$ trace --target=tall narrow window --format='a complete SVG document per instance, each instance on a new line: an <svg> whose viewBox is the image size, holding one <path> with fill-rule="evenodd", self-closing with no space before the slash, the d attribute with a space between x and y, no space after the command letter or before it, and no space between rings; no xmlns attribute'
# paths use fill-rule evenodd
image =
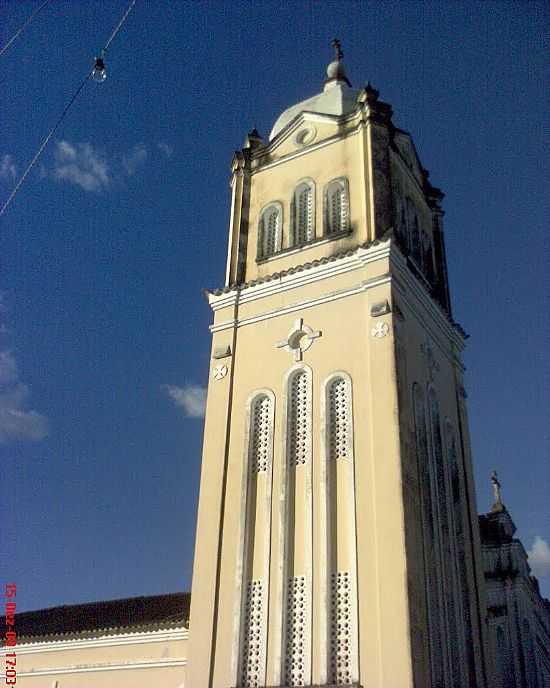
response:
<svg viewBox="0 0 550 688"><path fill-rule="evenodd" d="M326 639L327 679L330 684L336 686L352 685L358 679L357 652L356 546L355 519L355 494L353 448L352 389L351 379L346 372L337 372L328 379L323 391L322 406L322 415L326 420L325 451L320 469L320 488L321 502L326 504L326 514L323 526L328 536L322 547L326 547L321 556L327 560L326 572L321 572L322 597L327 600L326 619L327 629L321 629L321 636Z"/></svg>
<svg viewBox="0 0 550 688"><path fill-rule="evenodd" d="M329 236L344 232L349 229L349 203L348 184L346 179L338 179L330 182L327 187L325 193L325 234Z"/></svg>
<svg viewBox="0 0 550 688"><path fill-rule="evenodd" d="M263 210L260 217L258 232L258 258L263 259L271 256L281 250L282 230L282 206L278 203L273 203Z"/></svg>
<svg viewBox="0 0 550 688"><path fill-rule="evenodd" d="M349 444L349 430L348 425L350 421L349 412L349 394L347 381L340 377L336 377L331 383L328 390L329 406L329 455L331 460L344 459L348 457L350 451Z"/></svg>
<svg viewBox="0 0 550 688"><path fill-rule="evenodd" d="M300 183L294 192L293 203L293 245L298 246L313 240L315 235L314 214L315 201L314 194L314 184L310 181Z"/></svg>
<svg viewBox="0 0 550 688"><path fill-rule="evenodd" d="M427 417L425 399L419 386L416 382L413 386L413 397L415 424L416 448L422 507L425 595L428 614L428 641L432 680L433 686L442 686L444 681L443 664L443 644L441 610L442 606L439 583L438 541L435 516L436 507L433 496L434 488L434 481L430 466L428 449Z"/></svg>
<svg viewBox="0 0 550 688"><path fill-rule="evenodd" d="M419 268L421 266L421 256L422 252L420 232L418 217L415 210L411 222L412 235L411 233L412 247L411 252L414 259Z"/></svg>
<svg viewBox="0 0 550 688"><path fill-rule="evenodd" d="M289 460L290 464L295 466L306 463L309 454L310 436L310 428L311 420L310 415L309 382L307 373L303 370L294 375L291 382L290 397L289 442Z"/></svg>
<svg viewBox="0 0 550 688"><path fill-rule="evenodd" d="M453 536L455 552L455 569L457 577L457 622L462 626L464 639L466 664L469 683L473 685L475 678L475 664L473 634L470 610L470 587L468 581L468 573L466 567L466 549L464 529L464 523L465 515L462 504L461 484L459 470L459 464L456 437L454 430L449 420L446 426L447 455L450 481L450 496L453 527Z"/></svg>
<svg viewBox="0 0 550 688"><path fill-rule="evenodd" d="M311 684L311 640L312 522L311 407L311 370L301 367L292 371L288 379L287 396L287 455L284 467L285 479L285 525L284 570L283 667L284 685L290 687L305 686Z"/></svg>
<svg viewBox="0 0 550 688"><path fill-rule="evenodd" d="M246 486L245 524L242 560L242 584L241 623L239 651L239 685L243 688L257 688L265 684L266 658L266 627L269 581L269 543L271 500L271 487L274 399L271 391L257 393L249 403L247 418L248 428L246 460L243 473L243 479Z"/></svg>

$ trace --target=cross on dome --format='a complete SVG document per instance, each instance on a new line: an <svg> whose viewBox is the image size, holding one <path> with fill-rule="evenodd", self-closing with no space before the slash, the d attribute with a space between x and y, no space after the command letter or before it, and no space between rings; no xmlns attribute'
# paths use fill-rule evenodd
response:
<svg viewBox="0 0 550 688"><path fill-rule="evenodd" d="M344 54L341 48L341 44L339 40L339 39L334 38L332 42L332 45L335 49L335 54L336 60L341 60L344 56Z"/></svg>
<svg viewBox="0 0 550 688"><path fill-rule="evenodd" d="M325 82L325 89L327 85L331 86L342 82L351 87L351 84L345 72L345 68L342 59L344 55L339 39L334 38L331 44L334 48L335 52L335 59L327 67L327 78Z"/></svg>

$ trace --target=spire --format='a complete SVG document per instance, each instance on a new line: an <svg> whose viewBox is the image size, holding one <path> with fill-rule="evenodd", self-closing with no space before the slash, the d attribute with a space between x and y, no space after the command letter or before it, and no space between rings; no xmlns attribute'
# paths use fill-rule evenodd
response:
<svg viewBox="0 0 550 688"><path fill-rule="evenodd" d="M332 40L332 45L335 51L335 59L328 66L326 71L327 73L327 78L325 81L325 88L328 86L332 86L341 81L351 88L351 84L345 72L345 67L342 61L344 54L342 50L340 41L336 38Z"/></svg>
<svg viewBox="0 0 550 688"><path fill-rule="evenodd" d="M501 486L500 482L498 479L497 473L494 469L491 475L491 481L493 486L494 496L494 501L493 505L491 509L492 512L500 512L505 510L504 504L502 503Z"/></svg>

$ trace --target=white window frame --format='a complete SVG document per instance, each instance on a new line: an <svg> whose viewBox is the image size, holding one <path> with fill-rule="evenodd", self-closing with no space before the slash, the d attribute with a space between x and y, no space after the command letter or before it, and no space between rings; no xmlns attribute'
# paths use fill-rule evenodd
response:
<svg viewBox="0 0 550 688"><path fill-rule="evenodd" d="M294 247L298 247L307 243L315 239L315 217L316 203L315 184L312 179L304 179L299 182L294 191L292 198L291 212L292 222L291 245ZM299 234L300 227L299 206L299 194L307 188L311 194L310 209L306 222L305 233L305 238L300 241Z"/></svg>
<svg viewBox="0 0 550 688"><path fill-rule="evenodd" d="M282 245L283 211L283 207L281 203L277 201L272 201L261 210L258 225L257 256L259 260L265 259L270 257L281 251ZM268 230L266 219L269 213L275 209L278 214L278 224L275 229L274 246L274 251L269 251Z"/></svg>
<svg viewBox="0 0 550 688"><path fill-rule="evenodd" d="M350 228L350 200L348 179L345 177L340 177L332 180L325 186L324 193L324 236L329 237L337 236L348 232ZM332 228L332 219L331 192L332 188L338 186L343 191L346 207L345 212L341 216L341 227L336 231Z"/></svg>

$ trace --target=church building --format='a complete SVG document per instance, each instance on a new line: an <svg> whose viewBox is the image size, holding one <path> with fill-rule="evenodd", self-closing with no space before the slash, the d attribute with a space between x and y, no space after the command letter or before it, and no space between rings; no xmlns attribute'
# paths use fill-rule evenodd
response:
<svg viewBox="0 0 550 688"><path fill-rule="evenodd" d="M417 155L411 135L392 123L392 110L372 86L351 88L338 42L321 93L283 111L265 142L254 130L232 160L232 196L225 286L208 294L212 315L212 361L208 390L190 622L189 684L195 688L241 688L354 685L394 688L483 688L487 685L483 577L461 359L466 334L452 317L447 278L441 191L433 186Z"/></svg>
<svg viewBox="0 0 550 688"><path fill-rule="evenodd" d="M539 596L509 514L501 504L481 519L482 547L476 505L462 360L466 334L453 319L447 275L441 191L433 185L416 152L411 135L393 123L391 107L370 84L354 89L346 73L339 41L334 41L335 55L318 94L286 109L276 120L266 140L253 130L232 160L231 203L225 284L207 294L213 315L211 352L191 602L185 593L81 605L18 615L21 626L19 676L29 688L145 687L184 688L543 688L539 681L550 674L550 658L542 647L550 629L550 605Z"/></svg>

